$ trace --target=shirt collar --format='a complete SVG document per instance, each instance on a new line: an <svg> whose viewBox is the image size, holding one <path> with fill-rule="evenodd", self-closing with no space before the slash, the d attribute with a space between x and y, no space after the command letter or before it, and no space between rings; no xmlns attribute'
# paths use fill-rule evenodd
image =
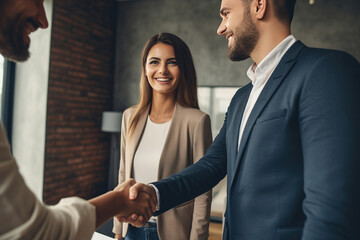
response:
<svg viewBox="0 0 360 240"><path fill-rule="evenodd" d="M271 51L259 64L260 65L256 65L255 62L250 66L247 72L248 77L251 79L252 83L254 86L260 84L261 84L267 80L270 76L270 75L277 66L284 55L287 51L296 41L295 37L292 35L290 35L286 38ZM262 76L267 76L265 77L260 77Z"/></svg>

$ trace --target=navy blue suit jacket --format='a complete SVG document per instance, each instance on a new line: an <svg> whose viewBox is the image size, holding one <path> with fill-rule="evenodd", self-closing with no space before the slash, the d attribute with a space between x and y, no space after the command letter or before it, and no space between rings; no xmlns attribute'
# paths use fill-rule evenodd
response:
<svg viewBox="0 0 360 240"><path fill-rule="evenodd" d="M160 193L160 209L159 214L177 205L194 198L212 188L227 174L228 178L227 195L227 209L225 215L224 239L273 240L319 239L323 240L342 239L360 239L359 209L360 203L360 82L360 63L347 53L331 50L308 48L298 40L286 53L268 81L257 101L250 115L244 131L240 147L238 152L238 135L243 112L252 88L250 83L237 91L228 108L223 127L203 158L197 163L177 174L155 183Z"/></svg>

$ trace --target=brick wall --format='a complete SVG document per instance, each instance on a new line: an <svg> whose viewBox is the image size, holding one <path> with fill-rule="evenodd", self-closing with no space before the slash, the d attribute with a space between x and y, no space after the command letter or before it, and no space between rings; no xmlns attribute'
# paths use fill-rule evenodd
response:
<svg viewBox="0 0 360 240"><path fill-rule="evenodd" d="M56 203L63 197L75 195L88 199L104 192L107 184L108 164L110 153L110 134L101 132L101 115L103 111L112 109L113 75L113 63L115 48L115 2L108 0L54 0L49 81L47 118L45 156L44 190L43 197L45 203L50 204Z"/></svg>

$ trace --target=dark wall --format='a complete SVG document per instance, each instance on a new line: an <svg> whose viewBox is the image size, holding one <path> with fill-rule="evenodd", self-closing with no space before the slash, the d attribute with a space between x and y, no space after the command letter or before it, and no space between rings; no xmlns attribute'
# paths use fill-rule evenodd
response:
<svg viewBox="0 0 360 240"><path fill-rule="evenodd" d="M116 20L115 15L114 1L102 0L54 0L50 63L47 117L45 157L44 190L43 196L44 202L50 204L57 203L61 197L76 195L87 199L98 195L104 191L107 183L108 166L110 146L110 136L100 131L101 125L101 115L103 111L112 109L113 91L113 79L115 31Z"/></svg>
<svg viewBox="0 0 360 240"><path fill-rule="evenodd" d="M227 59L227 41L222 37L217 36L216 31L220 22L219 11L221 0L216 0L135 0L118 3L118 21L115 78L114 107L118 110L122 110L138 102L138 86L140 75L140 57L143 46L152 35L159 32L169 32L179 35L189 46L193 55L198 75L198 85L231 86L242 86L250 81L245 74L251 64L250 60L242 62L232 62ZM295 15L292 26L294 36L309 46L339 49L350 53L360 60L360 16L357 12L360 7L360 1L354 0L315 0L315 5L309 5L309 0L297 0Z"/></svg>
<svg viewBox="0 0 360 240"><path fill-rule="evenodd" d="M359 11L360 5L360 1L356 0L315 0L315 5L309 5L307 0L297 0L296 11L293 25L292 26L293 32L296 38L303 41L306 44L313 47L337 49L345 51L351 54L360 62L360 16Z"/></svg>

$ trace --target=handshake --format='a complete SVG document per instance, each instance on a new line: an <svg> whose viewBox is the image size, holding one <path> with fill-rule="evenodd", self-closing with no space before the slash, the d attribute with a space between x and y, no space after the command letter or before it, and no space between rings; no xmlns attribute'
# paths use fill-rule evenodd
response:
<svg viewBox="0 0 360 240"><path fill-rule="evenodd" d="M150 218L156 210L157 201L157 197L156 192L154 188L148 185L141 183L136 183L134 179L130 179L123 183L118 185L114 190L114 192L117 192L121 198L120 206L120 210L116 216L117 219L121 222L128 222L134 226L139 227L143 226Z"/></svg>

